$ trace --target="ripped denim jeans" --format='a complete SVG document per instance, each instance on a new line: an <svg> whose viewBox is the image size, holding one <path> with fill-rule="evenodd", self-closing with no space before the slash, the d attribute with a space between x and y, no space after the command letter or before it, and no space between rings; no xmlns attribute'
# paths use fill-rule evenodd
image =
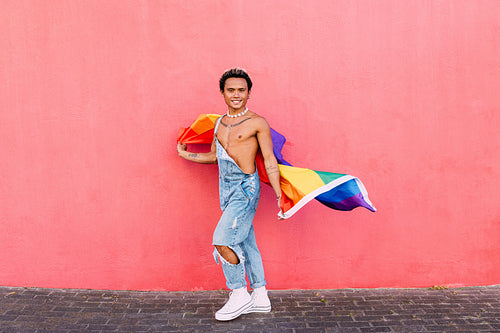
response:
<svg viewBox="0 0 500 333"><path fill-rule="evenodd" d="M238 256L239 264L231 264L218 253L217 249L214 250L214 257L217 263L221 263L226 280L226 284L229 289L238 289L247 285L245 274L253 289L266 285L262 260L256 241L253 222L260 195L260 181L257 171L252 174L243 173L233 160L218 159L220 202L223 213L214 232L212 245L228 246Z"/></svg>

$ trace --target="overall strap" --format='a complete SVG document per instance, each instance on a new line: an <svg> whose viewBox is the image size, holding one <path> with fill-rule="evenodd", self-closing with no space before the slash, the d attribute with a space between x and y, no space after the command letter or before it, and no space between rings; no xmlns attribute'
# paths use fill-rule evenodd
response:
<svg viewBox="0 0 500 333"><path fill-rule="evenodd" d="M216 124L214 130L214 136L218 135L217 134L218 128L221 121L224 116L225 118L225 114L223 115L217 119Z"/></svg>

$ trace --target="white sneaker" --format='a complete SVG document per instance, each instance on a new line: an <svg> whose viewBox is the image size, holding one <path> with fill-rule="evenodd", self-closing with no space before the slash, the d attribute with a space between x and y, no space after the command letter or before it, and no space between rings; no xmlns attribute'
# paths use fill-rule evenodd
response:
<svg viewBox="0 0 500 333"><path fill-rule="evenodd" d="M260 313L270 312L271 310L271 303L268 296L267 291L265 288L258 288L252 293L251 297L253 301L253 305L245 311L243 312L244 314L256 312L262 312Z"/></svg>
<svg viewBox="0 0 500 333"><path fill-rule="evenodd" d="M215 313L215 318L220 321L227 321L232 320L238 317L242 314L253 305L253 299L250 295L245 287L233 290L230 294L229 300L227 302L222 308Z"/></svg>

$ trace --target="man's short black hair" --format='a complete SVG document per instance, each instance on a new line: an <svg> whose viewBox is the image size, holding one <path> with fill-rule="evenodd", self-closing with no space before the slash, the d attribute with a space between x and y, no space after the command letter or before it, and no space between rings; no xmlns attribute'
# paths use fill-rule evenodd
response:
<svg viewBox="0 0 500 333"><path fill-rule="evenodd" d="M225 87L225 83L227 79L232 78L242 78L246 80L248 88L249 93L252 87L252 82L248 74L244 69L240 68L231 68L233 69L226 70L222 76L219 81L220 89L221 92L223 92Z"/></svg>

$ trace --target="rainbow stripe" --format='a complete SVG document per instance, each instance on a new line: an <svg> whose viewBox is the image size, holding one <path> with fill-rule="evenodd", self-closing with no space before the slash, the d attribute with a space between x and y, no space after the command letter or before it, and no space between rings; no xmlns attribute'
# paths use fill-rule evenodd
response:
<svg viewBox="0 0 500 333"><path fill-rule="evenodd" d="M375 213L375 208L368 198L367 190L359 179L350 175L319 171L291 166L283 157L281 151L286 140L284 136L272 129L271 131L274 153L279 163L282 198L280 203L281 211L278 215L282 218L288 218L292 216L301 208L310 201L314 199L333 209L345 211L349 211L357 207L364 207ZM181 128L177 141L189 144L212 143L215 123L220 116L215 114L201 114L189 128ZM261 179L265 184L270 184L265 169L262 156L258 154L256 161L257 167Z"/></svg>
<svg viewBox="0 0 500 333"><path fill-rule="evenodd" d="M178 135L177 142L188 144L208 144L212 143L215 124L216 120L220 117L220 115L214 114L200 114L190 127L186 128L181 128Z"/></svg>

